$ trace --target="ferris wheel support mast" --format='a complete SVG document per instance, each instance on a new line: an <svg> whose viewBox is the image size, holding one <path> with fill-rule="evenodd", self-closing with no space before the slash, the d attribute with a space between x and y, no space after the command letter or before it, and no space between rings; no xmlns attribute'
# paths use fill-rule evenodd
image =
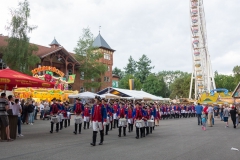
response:
<svg viewBox="0 0 240 160"><path fill-rule="evenodd" d="M191 35L191 48L192 54L193 68L191 77L191 81L189 94L189 98L193 98L192 94L193 84L194 82L194 87L195 91L194 98L196 99L204 92L208 92L209 94L210 90L211 90L216 88L212 68L210 57L208 50L207 39L207 34L205 16L203 2L203 0L189 0L190 2L190 19L191 27L190 25Z"/></svg>

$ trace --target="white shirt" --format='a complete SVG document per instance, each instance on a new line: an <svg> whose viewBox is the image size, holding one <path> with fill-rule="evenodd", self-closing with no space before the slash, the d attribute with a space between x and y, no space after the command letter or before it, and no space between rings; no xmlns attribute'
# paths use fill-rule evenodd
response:
<svg viewBox="0 0 240 160"><path fill-rule="evenodd" d="M44 106L45 105L41 104L38 106L40 107L40 111L44 110Z"/></svg>
<svg viewBox="0 0 240 160"><path fill-rule="evenodd" d="M210 105L207 110L208 113L213 113L213 109Z"/></svg>

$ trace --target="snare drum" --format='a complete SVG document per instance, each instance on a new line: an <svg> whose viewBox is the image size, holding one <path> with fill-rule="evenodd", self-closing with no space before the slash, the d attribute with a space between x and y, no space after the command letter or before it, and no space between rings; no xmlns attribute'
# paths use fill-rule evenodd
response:
<svg viewBox="0 0 240 160"><path fill-rule="evenodd" d="M89 122L90 118L85 116L84 117L84 122Z"/></svg>
<svg viewBox="0 0 240 160"><path fill-rule="evenodd" d="M136 126L137 128L141 128L145 126L145 124L143 120L137 120L136 122Z"/></svg>
<svg viewBox="0 0 240 160"><path fill-rule="evenodd" d="M127 124L127 120L124 118L120 118L119 121L119 126L126 126Z"/></svg>
<svg viewBox="0 0 240 160"><path fill-rule="evenodd" d="M60 122L64 119L64 118L62 113L59 114Z"/></svg>
<svg viewBox="0 0 240 160"><path fill-rule="evenodd" d="M71 113L69 112L67 112L67 118L70 119L71 119Z"/></svg>
<svg viewBox="0 0 240 160"><path fill-rule="evenodd" d="M154 125L154 120L148 120L148 125L149 127L153 127Z"/></svg>
<svg viewBox="0 0 240 160"><path fill-rule="evenodd" d="M60 121L60 120L59 116L52 116L51 118L51 122L55 123L59 123Z"/></svg>
<svg viewBox="0 0 240 160"><path fill-rule="evenodd" d="M80 116L75 116L75 123L77 124L81 124L82 122L82 117Z"/></svg>
<svg viewBox="0 0 240 160"><path fill-rule="evenodd" d="M113 115L113 119L117 119L117 114L115 112Z"/></svg>

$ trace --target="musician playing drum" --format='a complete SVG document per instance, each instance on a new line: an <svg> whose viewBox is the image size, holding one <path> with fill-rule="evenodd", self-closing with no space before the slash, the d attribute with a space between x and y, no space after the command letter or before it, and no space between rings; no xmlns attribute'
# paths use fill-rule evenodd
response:
<svg viewBox="0 0 240 160"><path fill-rule="evenodd" d="M117 112L117 114L119 121L119 135L117 136L121 137L121 132L123 127L123 136L126 136L126 117L127 113L125 107L124 109L124 104L125 103L121 102L119 103L120 107Z"/></svg>
<svg viewBox="0 0 240 160"><path fill-rule="evenodd" d="M95 100L96 103L93 105L91 114L92 118L93 132L93 136L92 143L89 143L93 146L97 145L96 144L96 141L98 129L100 132L100 141L99 145L102 145L103 143L104 134L103 130L103 126L106 125L106 111L104 107L101 103L101 99L98 95L97 97L96 95Z"/></svg>
<svg viewBox="0 0 240 160"><path fill-rule="evenodd" d="M87 125L87 129L89 129L90 117L90 115L91 111L88 105L88 104L87 102L84 106L83 117L84 115L84 127L82 128L86 129L86 125Z"/></svg>
<svg viewBox="0 0 240 160"><path fill-rule="evenodd" d="M140 102L136 102L135 107L136 107L134 112L135 116L134 119L135 121L139 121L142 120L142 112L140 107L141 103ZM140 128L139 127L138 128L136 124L136 139L139 139L139 132Z"/></svg>
<svg viewBox="0 0 240 160"><path fill-rule="evenodd" d="M118 100L115 100L113 107L113 117L114 121L113 124L114 122L113 128L117 128L116 127L118 128L118 124L117 113L118 108L119 110Z"/></svg>
<svg viewBox="0 0 240 160"><path fill-rule="evenodd" d="M133 110L130 102L128 103L127 112L128 126L128 132L132 132L133 130Z"/></svg>
<svg viewBox="0 0 240 160"><path fill-rule="evenodd" d="M82 120L81 116L83 109L83 104L81 102L80 98L76 98L76 100L75 98L76 102L73 108L73 110L76 116L75 119L78 119L76 118L80 119L80 121L81 122L79 122L75 120L75 129L73 133L76 134L77 134L77 128L79 124L79 134L81 134L81 130L82 124L81 118Z"/></svg>
<svg viewBox="0 0 240 160"><path fill-rule="evenodd" d="M51 100L53 103L50 108L50 115L53 116L57 116L59 110L58 106L56 102L56 98L54 98ZM51 128L50 133L53 133L53 129L54 123L55 122L51 121ZM56 123L56 132L60 131L59 130L59 123Z"/></svg>

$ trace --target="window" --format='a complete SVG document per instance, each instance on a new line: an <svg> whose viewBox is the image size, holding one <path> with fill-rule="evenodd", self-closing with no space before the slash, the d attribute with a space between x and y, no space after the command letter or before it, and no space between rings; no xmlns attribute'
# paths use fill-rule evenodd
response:
<svg viewBox="0 0 240 160"><path fill-rule="evenodd" d="M84 87L81 87L80 89L80 93L84 92Z"/></svg>
<svg viewBox="0 0 240 160"><path fill-rule="evenodd" d="M72 70L70 68L68 71L68 75L72 75Z"/></svg>
<svg viewBox="0 0 240 160"><path fill-rule="evenodd" d="M110 60L111 58L110 59L110 54L106 53L104 53L104 59Z"/></svg>
<svg viewBox="0 0 240 160"><path fill-rule="evenodd" d="M106 66L108 67L108 71L110 71L110 66Z"/></svg>
<svg viewBox="0 0 240 160"><path fill-rule="evenodd" d="M110 78L108 77L104 77L104 82L110 82Z"/></svg>
<svg viewBox="0 0 240 160"><path fill-rule="evenodd" d="M81 72L80 79L83 80L84 80L84 72Z"/></svg>

